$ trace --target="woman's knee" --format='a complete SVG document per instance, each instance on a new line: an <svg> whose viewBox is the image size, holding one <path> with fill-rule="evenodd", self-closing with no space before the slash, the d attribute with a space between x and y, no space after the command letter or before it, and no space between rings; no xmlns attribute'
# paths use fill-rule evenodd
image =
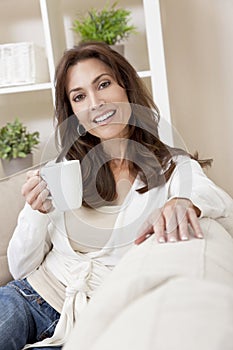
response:
<svg viewBox="0 0 233 350"><path fill-rule="evenodd" d="M28 338L29 330L29 323L31 323L30 314L25 303L23 299L20 295L15 288L10 285L5 286L0 288L0 349L10 350L21 349L26 343Z"/></svg>

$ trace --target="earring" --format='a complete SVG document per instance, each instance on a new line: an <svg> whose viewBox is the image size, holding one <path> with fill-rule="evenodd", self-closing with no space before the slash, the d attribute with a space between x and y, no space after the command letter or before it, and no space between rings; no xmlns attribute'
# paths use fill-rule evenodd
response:
<svg viewBox="0 0 233 350"><path fill-rule="evenodd" d="M77 128L77 132L81 138L81 136L84 136L86 135L86 131L82 124L78 124Z"/></svg>

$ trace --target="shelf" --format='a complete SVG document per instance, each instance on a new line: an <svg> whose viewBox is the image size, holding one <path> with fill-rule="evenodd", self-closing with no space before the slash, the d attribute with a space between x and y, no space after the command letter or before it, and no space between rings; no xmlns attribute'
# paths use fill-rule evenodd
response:
<svg viewBox="0 0 233 350"><path fill-rule="evenodd" d="M139 71L138 73L139 77L143 78L150 77L151 77L151 71L149 70L145 71Z"/></svg>
<svg viewBox="0 0 233 350"><path fill-rule="evenodd" d="M9 94L13 93L26 92L43 90L47 90L52 89L53 85L53 84L49 82L50 83L43 83L28 85L20 85L16 86L4 87L0 88L0 95L3 94Z"/></svg>

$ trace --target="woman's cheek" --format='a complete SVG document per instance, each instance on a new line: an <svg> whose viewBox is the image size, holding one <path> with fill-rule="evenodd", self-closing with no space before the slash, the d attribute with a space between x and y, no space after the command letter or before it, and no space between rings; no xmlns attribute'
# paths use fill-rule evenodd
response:
<svg viewBox="0 0 233 350"><path fill-rule="evenodd" d="M85 128L87 131L89 127L90 129L90 125L88 121L89 121L89 114L87 110L83 111L84 110L80 111L79 111L75 113L78 119L80 124L82 124Z"/></svg>

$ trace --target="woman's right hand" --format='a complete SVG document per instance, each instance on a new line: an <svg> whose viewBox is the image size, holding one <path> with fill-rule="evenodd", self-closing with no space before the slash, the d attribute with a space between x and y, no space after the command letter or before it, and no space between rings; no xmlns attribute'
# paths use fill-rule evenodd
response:
<svg viewBox="0 0 233 350"><path fill-rule="evenodd" d="M52 203L51 199L48 199L49 194L49 190L47 188L47 183L43 180L39 174L39 170L35 170L37 171L28 171L27 174L26 182L22 187L22 194L24 197L26 201L32 208L32 209L37 210L43 213L47 213L52 207Z"/></svg>

